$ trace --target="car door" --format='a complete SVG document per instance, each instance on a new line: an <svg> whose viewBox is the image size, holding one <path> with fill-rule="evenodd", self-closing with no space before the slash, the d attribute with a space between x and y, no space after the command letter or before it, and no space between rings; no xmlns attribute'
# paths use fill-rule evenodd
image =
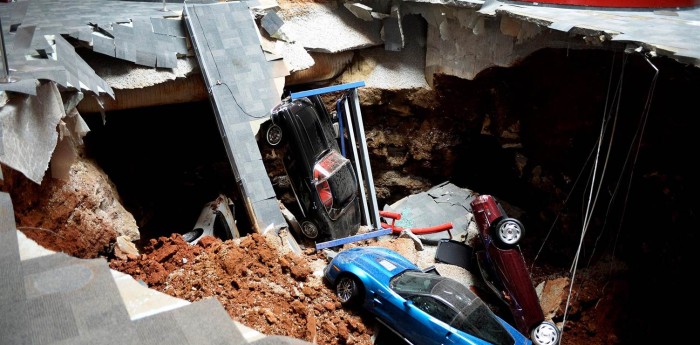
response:
<svg viewBox="0 0 700 345"><path fill-rule="evenodd" d="M410 308L409 312L418 320L418 324L414 325L414 330L420 332L419 337L423 338L423 341L431 341L441 344L453 344L460 343L460 338L449 324L456 314L454 310L435 297L427 295L415 295L408 298ZM430 339L425 339L425 337L430 337Z"/></svg>
<svg viewBox="0 0 700 345"><path fill-rule="evenodd" d="M380 290L374 294L373 303L375 309L375 313L385 324L395 332L404 337L413 344L453 344L446 336L450 333L450 327L429 314L426 310L432 311L449 318L444 310L449 308L433 297L422 295L417 295L409 296L405 299L392 292Z"/></svg>

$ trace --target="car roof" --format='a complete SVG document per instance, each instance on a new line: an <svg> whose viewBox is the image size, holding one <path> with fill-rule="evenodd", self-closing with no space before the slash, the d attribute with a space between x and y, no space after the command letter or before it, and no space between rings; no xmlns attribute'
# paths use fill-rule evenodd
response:
<svg viewBox="0 0 700 345"><path fill-rule="evenodd" d="M297 112L294 115L299 124L299 128L306 137L306 144L307 142L313 159L318 158L320 154L326 151L329 147L328 143L329 141L320 121L320 116L313 106L309 106L301 109Z"/></svg>

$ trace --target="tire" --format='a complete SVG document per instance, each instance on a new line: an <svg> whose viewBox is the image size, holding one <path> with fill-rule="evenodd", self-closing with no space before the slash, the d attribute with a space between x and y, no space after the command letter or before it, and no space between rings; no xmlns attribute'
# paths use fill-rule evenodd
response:
<svg viewBox="0 0 700 345"><path fill-rule="evenodd" d="M266 139L268 143L272 146L276 146L279 145L282 140L283 135L282 130L280 126L275 124L271 124L268 128L266 132Z"/></svg>
<svg viewBox="0 0 700 345"><path fill-rule="evenodd" d="M340 132L339 123L337 122L333 122L333 124L332 124L336 140L340 138Z"/></svg>
<svg viewBox="0 0 700 345"><path fill-rule="evenodd" d="M493 229L492 238L493 236L496 240L502 247L507 248L513 247L519 243L522 238L524 234L524 228L521 222L514 218L505 218L500 220Z"/></svg>
<svg viewBox="0 0 700 345"><path fill-rule="evenodd" d="M301 231L304 236L310 239L315 239L319 237L319 229L317 225L312 222L308 220L306 220L301 223Z"/></svg>
<svg viewBox="0 0 700 345"><path fill-rule="evenodd" d="M336 291L336 295L339 299L342 305L348 307L352 306L356 306L359 302L360 298L360 291L361 283L354 277L350 275L346 274L339 277L336 283L335 289Z"/></svg>
<svg viewBox="0 0 700 345"><path fill-rule="evenodd" d="M560 330L552 323L548 321L544 321L535 327L531 332L530 337L533 345L554 345L558 344L560 340L561 334Z"/></svg>

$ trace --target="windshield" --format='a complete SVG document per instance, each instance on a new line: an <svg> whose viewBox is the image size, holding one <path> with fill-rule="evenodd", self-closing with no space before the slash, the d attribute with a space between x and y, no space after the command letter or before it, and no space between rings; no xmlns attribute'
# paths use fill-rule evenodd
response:
<svg viewBox="0 0 700 345"><path fill-rule="evenodd" d="M489 308L471 291L464 285L452 279L438 275L417 271L407 271L394 277L390 283L390 287L405 298L418 302L415 306L448 324L462 331L473 335L496 345L513 345L514 340ZM434 300L430 303L425 299L429 297ZM423 295L418 299L415 295Z"/></svg>
<svg viewBox="0 0 700 345"><path fill-rule="evenodd" d="M334 150L331 150L326 154L315 164L314 169L314 173L315 183L317 184L326 180L332 176L336 172L341 169L344 165L349 163L349 160L344 157L338 152Z"/></svg>
<svg viewBox="0 0 700 345"><path fill-rule="evenodd" d="M314 178L313 182L320 199L331 219L335 219L341 215L348 204L354 200L357 192L357 184L353 170L348 159L344 157L338 152L334 150L331 150L314 165Z"/></svg>

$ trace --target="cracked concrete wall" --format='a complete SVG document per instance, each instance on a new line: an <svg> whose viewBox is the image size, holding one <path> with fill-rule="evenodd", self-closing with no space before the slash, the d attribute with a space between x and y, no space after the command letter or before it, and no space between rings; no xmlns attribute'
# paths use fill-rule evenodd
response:
<svg viewBox="0 0 700 345"><path fill-rule="evenodd" d="M427 40L425 74L426 80L433 87L433 74L444 74L472 80L483 70L495 66L508 67L537 50L547 47L572 47L581 45L581 41L573 39L564 33L551 30L533 23L505 16L492 17L479 13L473 8L438 6L420 3L404 3L404 14L420 14L427 22Z"/></svg>

